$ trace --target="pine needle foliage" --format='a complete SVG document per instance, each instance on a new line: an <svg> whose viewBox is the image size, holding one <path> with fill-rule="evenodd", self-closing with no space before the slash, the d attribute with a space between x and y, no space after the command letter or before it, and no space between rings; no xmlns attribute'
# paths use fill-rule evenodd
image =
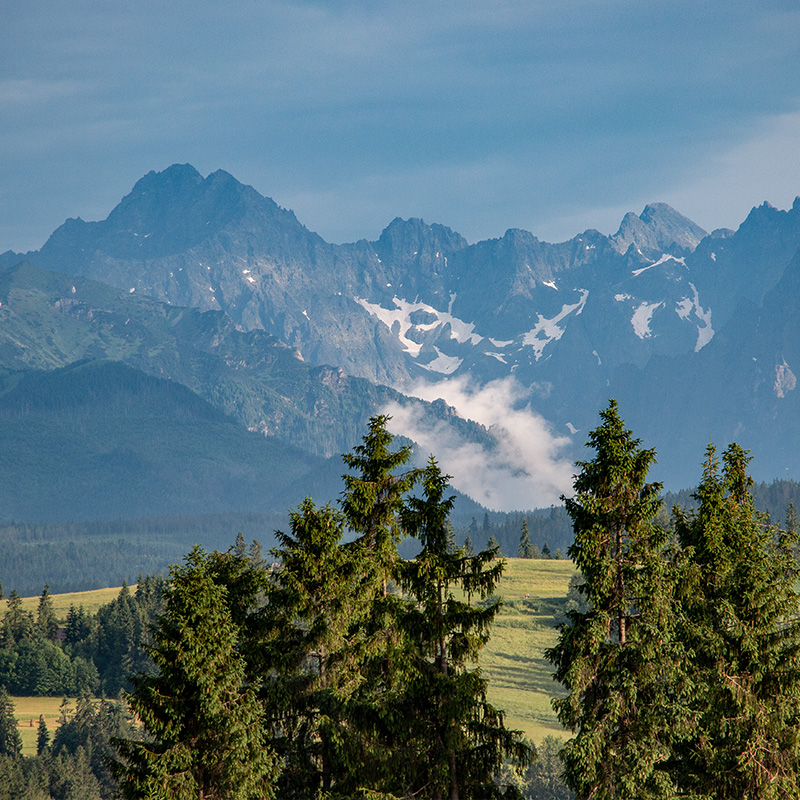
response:
<svg viewBox="0 0 800 800"><path fill-rule="evenodd" d="M574 480L575 495L564 500L573 524L575 538L569 552L584 579L579 588L587 606L568 612L568 622L561 626L558 644L546 653L556 668L555 677L569 691L567 696L552 703L562 724L575 734L562 751L566 781L579 799L608 800L615 798L669 798L675 791L667 768L672 738L680 735L682 715L674 688L680 677L674 670L681 660L672 632L672 578L663 552L668 534L652 523L660 505L660 484L646 482L647 474L655 459L655 451L642 448L621 420L615 400L601 413L601 425L590 433L588 445L595 451L594 459L577 463L580 470Z"/></svg>
<svg viewBox="0 0 800 800"><path fill-rule="evenodd" d="M680 632L689 653L689 666L696 726L690 740L680 752L680 781L687 795L718 800L768 800L799 797L798 738L800 731L800 607L796 587L800 575L793 551L797 543L797 531L780 531L754 509L747 467L749 456L735 443L723 453L721 471L714 447L708 448L702 481L695 495L699 505L695 514L674 509L676 531L683 549Z"/></svg>
<svg viewBox="0 0 800 800"><path fill-rule="evenodd" d="M530 755L519 733L505 728L502 713L489 704L486 697L487 683L476 666L470 667L489 638L490 627L500 607L499 600L476 605L469 601L474 597L490 599L505 566L489 549L471 557L462 549L452 553L448 546L448 520L455 497L445 497L449 482L432 457L421 477L423 495L409 498L400 514L405 531L418 539L423 548L415 559L403 563L400 582L407 598L400 621L407 646L403 668L404 695L399 705L409 730L407 747L397 771L405 777L405 784L392 787L402 796L465 798L491 798L499 791L493 779L507 757L524 764Z"/></svg>
<svg viewBox="0 0 800 800"><path fill-rule="evenodd" d="M285 765L278 785L281 798L311 798L321 796L345 796L358 786L357 760L351 758L353 731L348 721L347 702L361 682L359 656L362 645L362 629L375 584L364 570L370 563L358 558L359 546L343 546L344 522L342 515L328 505L319 509L309 497L290 515L291 533L276 532L280 546L271 552L280 564L269 591L264 615L274 636L267 650L271 677L265 681L264 692L273 717L274 745Z"/></svg>
<svg viewBox="0 0 800 800"><path fill-rule="evenodd" d="M534 553L533 546L531 542L527 520L523 518L522 522L519 547L518 548L518 557L526 559L530 559L534 557Z"/></svg>
<svg viewBox="0 0 800 800"><path fill-rule="evenodd" d="M254 685L245 685L245 663L238 651L239 631L232 618L227 587L216 581L211 561L200 548L194 547L183 566L172 567L165 608L153 633L153 644L146 647L155 667L153 673L136 676L128 702L148 733L145 741L120 740L115 743L121 758L113 767L123 796L140 800L198 800L246 800L272 797L278 766L274 755L265 745L263 713Z"/></svg>
<svg viewBox="0 0 800 800"><path fill-rule="evenodd" d="M413 486L419 470L398 471L410 460L412 448L408 445L392 450L393 437L386 427L390 419L386 414L370 417L368 430L361 443L342 457L345 464L356 473L343 475L344 487L340 503L347 525L357 536L367 550L374 553L386 580L391 577L391 566L396 560L396 545L403 536L398 517L405 495Z"/></svg>
<svg viewBox="0 0 800 800"><path fill-rule="evenodd" d="M20 756L22 747L22 742L16 718L14 714L14 707L13 702L7 693L4 687L0 687L0 755L16 757Z"/></svg>

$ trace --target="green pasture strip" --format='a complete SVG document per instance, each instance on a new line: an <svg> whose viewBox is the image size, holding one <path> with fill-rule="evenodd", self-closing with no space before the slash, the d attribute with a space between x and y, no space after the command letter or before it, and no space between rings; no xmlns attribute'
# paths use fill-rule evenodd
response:
<svg viewBox="0 0 800 800"><path fill-rule="evenodd" d="M92 614L96 613L100 607L116 599L122 587L112 587L94 590L51 595L52 604L59 624L63 625L66 621L67 614L71 605L74 605L76 609L82 605L86 611ZM39 603L39 596L21 598L23 608L35 614ZM131 593L136 591L136 584L130 586Z"/></svg>
<svg viewBox="0 0 800 800"><path fill-rule="evenodd" d="M51 739L57 729L60 716L63 697L46 697L31 696L27 697L12 697L23 746L23 755L36 755L39 716L43 714ZM75 698L68 698L69 714L74 713L76 702Z"/></svg>
<svg viewBox="0 0 800 800"><path fill-rule="evenodd" d="M556 627L563 612L563 602L576 569L570 560L507 559L506 568L497 593L503 600L503 606L493 626L490 640L482 652L479 663L484 675L489 681L489 698L492 703L506 712L506 722L509 727L520 730L534 742L539 743L547 735L568 736L557 720L551 705L551 699L562 694L563 690L552 678L553 667L544 656L545 650L556 643L558 633Z"/></svg>

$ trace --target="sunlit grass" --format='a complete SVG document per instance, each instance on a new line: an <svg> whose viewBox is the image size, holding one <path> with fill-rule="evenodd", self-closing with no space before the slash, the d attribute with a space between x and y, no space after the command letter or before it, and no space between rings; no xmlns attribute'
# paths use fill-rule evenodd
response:
<svg viewBox="0 0 800 800"><path fill-rule="evenodd" d="M51 739L57 729L61 711L62 697L11 697L22 740L24 755L36 755L39 716L43 714ZM73 698L68 699L69 714L74 713L76 700Z"/></svg>
<svg viewBox="0 0 800 800"><path fill-rule="evenodd" d="M575 569L571 561L552 560L509 559L497 594L503 598L503 607L495 621L491 637L480 658L481 669L489 681L489 698L492 703L506 712L506 725L519 730L535 742L539 742L547 735L567 736L552 710L551 699L562 694L562 689L552 678L553 667L544 656L545 650L556 643L558 617L563 609L563 601Z"/></svg>
<svg viewBox="0 0 800 800"><path fill-rule="evenodd" d="M51 595L52 604L59 624L63 625L66 621L67 614L72 604L77 608L82 605L88 613L93 614L97 612L99 608L115 599L119 594L121 587L112 587L88 591ZM39 596L21 598L23 609L30 611L35 614L39 603ZM136 584L129 586L133 593L136 589Z"/></svg>

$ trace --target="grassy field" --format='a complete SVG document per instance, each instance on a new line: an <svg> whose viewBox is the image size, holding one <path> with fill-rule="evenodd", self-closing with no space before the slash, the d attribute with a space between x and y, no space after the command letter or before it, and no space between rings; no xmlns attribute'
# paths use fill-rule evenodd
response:
<svg viewBox="0 0 800 800"><path fill-rule="evenodd" d="M63 625L66 621L67 614L71 605L78 607L82 604L86 611L92 614L96 613L99 608L113 600L118 596L121 587L113 587L89 591L51 595L54 610L59 624ZM30 611L35 614L39 603L39 596L21 598L23 609ZM135 584L130 587L133 593L136 588Z"/></svg>
<svg viewBox="0 0 800 800"><path fill-rule="evenodd" d="M22 739L24 755L35 755L37 741L39 716L43 714L51 739L57 728L61 711L62 697L11 697L15 710L15 715L17 719ZM68 701L70 715L75 709L75 699L71 697Z"/></svg>
<svg viewBox="0 0 800 800"><path fill-rule="evenodd" d="M481 670L489 680L489 699L494 705L505 710L507 726L523 731L528 738L538 743L547 735L566 736L565 732L558 722L551 706L551 699L560 694L561 689L552 679L553 666L544 658L544 651L555 644L557 637L557 617L563 610L563 601L575 569L570 560L552 560L509 559L498 593L503 599L504 605L494 624L491 638L480 659Z"/></svg>
<svg viewBox="0 0 800 800"><path fill-rule="evenodd" d="M555 626L562 609L569 582L575 571L572 561L509 559L497 594L503 598L503 607L494 625L491 640L482 653L480 665L489 682L489 698L494 705L505 710L507 726L520 730L536 743L549 734L560 736L565 735L551 707L551 699L560 693L560 688L552 679L552 667L544 657L544 651L556 643L557 633ZM61 698L14 698L26 752L35 752L36 722L40 713L44 712L49 730L53 733ZM119 587L53 596L53 603L58 619L63 623L70 605L82 605L92 612L116 597L119 591ZM38 596L23 599L24 607L35 612Z"/></svg>

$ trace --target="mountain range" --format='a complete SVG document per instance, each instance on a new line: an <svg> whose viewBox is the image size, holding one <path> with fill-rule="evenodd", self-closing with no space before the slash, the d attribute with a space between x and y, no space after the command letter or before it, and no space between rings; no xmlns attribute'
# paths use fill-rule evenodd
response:
<svg viewBox="0 0 800 800"><path fill-rule="evenodd" d="M559 467L559 477L516 507L549 504L565 486L563 464L578 458L599 409L615 396L629 425L660 457L653 475L675 490L697 482L706 444L737 441L754 453L753 472L758 478L796 477L800 471L797 371L800 367L800 198L785 212L762 203L735 229L708 232L663 203L626 215L613 236L589 229L566 242L547 244L525 230L511 229L499 238L473 243L443 225L395 218L376 240L332 245L302 225L293 214L221 170L205 177L187 164L145 175L104 221L67 220L36 253L0 255L0 366L10 372L63 369L79 359L120 360L142 373L180 383L243 427L284 441L322 460L355 444L369 414L388 407L405 409L415 425L405 433L418 441L425 432L455 427L460 442L495 452L511 474L535 468L536 458ZM526 446L511 429L524 413L536 419L543 437L529 443L533 454L515 464L513 451ZM495 409L494 417L463 421L473 409L456 401L472 395ZM451 467L442 451L443 466L459 478L459 458ZM408 396L441 397L448 402L424 403Z"/></svg>

